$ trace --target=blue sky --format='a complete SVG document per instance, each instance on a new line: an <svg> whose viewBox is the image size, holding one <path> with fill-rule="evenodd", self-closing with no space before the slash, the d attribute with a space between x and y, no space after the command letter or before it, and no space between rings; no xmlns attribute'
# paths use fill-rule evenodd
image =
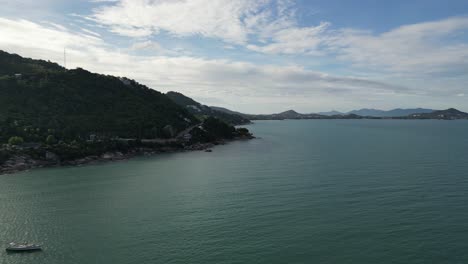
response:
<svg viewBox="0 0 468 264"><path fill-rule="evenodd" d="M341 27L366 28L378 32L384 32L405 24L412 24L429 21L442 19L453 16L462 15L468 11L468 2L461 0L451 0L447 1L435 0L412 0L408 1L398 0L393 1L363 0L345 1L341 0L317 1L302 0L297 3L310 10L316 10L315 16L303 16L305 24L320 21L333 21L334 26Z"/></svg>
<svg viewBox="0 0 468 264"><path fill-rule="evenodd" d="M276 112L292 108L302 112L314 112L334 109L342 111L365 107L382 109L420 107L441 109L455 107L468 112L468 1L456 0L443 1L425 0L406 1L270 0L57 0L26 0L8 1L0 0L0 49L30 57L52 60L62 64L64 47L68 55L68 68L83 67L95 72L129 77L160 91L176 90L209 105L225 106L240 111L254 113Z"/></svg>

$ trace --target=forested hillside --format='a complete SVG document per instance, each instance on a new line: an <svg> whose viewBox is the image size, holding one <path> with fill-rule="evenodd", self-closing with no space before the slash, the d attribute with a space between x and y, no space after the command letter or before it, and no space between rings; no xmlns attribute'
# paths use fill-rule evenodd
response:
<svg viewBox="0 0 468 264"><path fill-rule="evenodd" d="M176 92L168 92L166 95L179 105L183 107L201 120L203 120L210 116L215 117L229 124L234 125L239 125L251 123L249 119L237 114L232 113L228 113L214 109L211 107L203 105L188 97L180 93Z"/></svg>
<svg viewBox="0 0 468 264"><path fill-rule="evenodd" d="M0 52L0 123L1 127L0 140L4 143L11 135L22 136L25 140L38 141L50 135L60 139L88 138L91 134L106 137L147 138L169 137L171 130L179 131L198 122L196 118L163 94L138 83L132 80L92 73L83 69L67 70L56 64L39 60L25 59L19 56Z"/></svg>

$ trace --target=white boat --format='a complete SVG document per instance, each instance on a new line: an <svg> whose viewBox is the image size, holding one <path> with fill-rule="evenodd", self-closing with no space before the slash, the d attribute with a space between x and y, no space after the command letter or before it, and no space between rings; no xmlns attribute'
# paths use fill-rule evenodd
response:
<svg viewBox="0 0 468 264"><path fill-rule="evenodd" d="M24 243L15 243L13 242L9 244L9 245L6 249L6 251L14 251L18 252L23 251L37 251L41 250L41 246L36 244Z"/></svg>

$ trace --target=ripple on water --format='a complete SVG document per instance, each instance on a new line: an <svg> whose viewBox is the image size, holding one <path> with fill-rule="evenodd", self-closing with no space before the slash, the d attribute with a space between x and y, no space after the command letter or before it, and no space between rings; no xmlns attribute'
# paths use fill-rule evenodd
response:
<svg viewBox="0 0 468 264"><path fill-rule="evenodd" d="M9 255L0 251L0 263L113 263L406 263L466 263L468 259L465 246L468 242L468 212L465 208L468 201L468 161L468 122L372 120L306 121L259 122L249 127L260 139L217 146L212 153L192 152L135 159L130 161L75 168L59 168L35 170L14 175L0 176L0 244L25 240L44 244L44 251L32 254Z"/></svg>

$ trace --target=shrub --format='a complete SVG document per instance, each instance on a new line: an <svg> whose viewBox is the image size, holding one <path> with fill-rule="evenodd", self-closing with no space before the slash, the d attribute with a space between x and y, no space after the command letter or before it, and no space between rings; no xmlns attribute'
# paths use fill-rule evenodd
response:
<svg viewBox="0 0 468 264"><path fill-rule="evenodd" d="M10 137L9 141L8 139L8 144L11 145L19 145L23 143L24 141L22 137L16 136L12 136L14 137Z"/></svg>
<svg viewBox="0 0 468 264"><path fill-rule="evenodd" d="M46 142L48 145L52 145L56 143L56 139L53 135L49 135L48 137L47 135Z"/></svg>
<svg viewBox="0 0 468 264"><path fill-rule="evenodd" d="M233 137L235 131L234 127L216 118L210 117L208 117L204 122L203 124L203 128L210 134L215 138L222 138L229 139Z"/></svg>

